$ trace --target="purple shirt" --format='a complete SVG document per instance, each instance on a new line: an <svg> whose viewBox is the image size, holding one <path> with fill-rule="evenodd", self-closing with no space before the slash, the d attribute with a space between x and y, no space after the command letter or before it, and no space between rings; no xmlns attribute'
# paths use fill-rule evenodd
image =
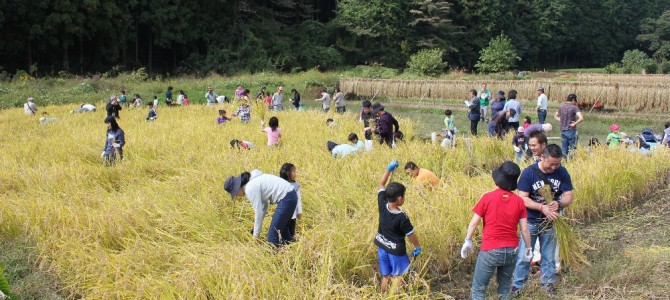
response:
<svg viewBox="0 0 670 300"><path fill-rule="evenodd" d="M539 131L543 132L542 125L543 124L533 124L529 126L524 130L524 134L527 140L528 139L529 139L531 134L534 132Z"/></svg>
<svg viewBox="0 0 670 300"><path fill-rule="evenodd" d="M399 131L399 125L397 121L390 113L386 112L382 114L378 121L377 133L381 136L385 138L393 138L393 133Z"/></svg>

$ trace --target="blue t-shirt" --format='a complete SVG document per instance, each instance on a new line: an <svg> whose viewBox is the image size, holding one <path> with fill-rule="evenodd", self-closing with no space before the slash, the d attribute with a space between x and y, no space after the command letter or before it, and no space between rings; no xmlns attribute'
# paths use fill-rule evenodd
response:
<svg viewBox="0 0 670 300"><path fill-rule="evenodd" d="M519 179L518 186L518 191L528 192L532 200L537 203L545 204L548 202L537 192L545 185L543 180L539 177L533 169L536 169L542 172L539 168L538 163L535 163L524 169ZM543 173L546 177L553 185L553 189L562 192L572 191L573 189L571 178L567 170L561 165L557 170L552 173ZM528 222L535 225L547 222L546 217L542 212L532 209L527 208L528 218ZM562 193L558 199L558 200L562 199Z"/></svg>

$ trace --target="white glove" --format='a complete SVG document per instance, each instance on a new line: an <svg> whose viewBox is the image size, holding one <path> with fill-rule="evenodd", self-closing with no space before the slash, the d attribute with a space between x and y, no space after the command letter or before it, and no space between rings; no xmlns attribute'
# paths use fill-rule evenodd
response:
<svg viewBox="0 0 670 300"><path fill-rule="evenodd" d="M263 127L265 123L264 124L264 120L261 120L260 122Z"/></svg>
<svg viewBox="0 0 670 300"><path fill-rule="evenodd" d="M473 244L471 239L466 238L462 247L461 252L461 256L464 260L470 253L474 252Z"/></svg>
<svg viewBox="0 0 670 300"><path fill-rule="evenodd" d="M118 148L120 147L120 144L118 143L113 143L113 147Z"/></svg>
<svg viewBox="0 0 670 300"><path fill-rule="evenodd" d="M104 150L101 154L101 157L104 157L105 156L105 152Z"/></svg>
<svg viewBox="0 0 670 300"><path fill-rule="evenodd" d="M526 248L526 250L524 254L523 261L524 262L529 262L531 261L533 257L533 253L532 248Z"/></svg>
<svg viewBox="0 0 670 300"><path fill-rule="evenodd" d="M513 146L515 152L519 152L522 150L517 146Z"/></svg>

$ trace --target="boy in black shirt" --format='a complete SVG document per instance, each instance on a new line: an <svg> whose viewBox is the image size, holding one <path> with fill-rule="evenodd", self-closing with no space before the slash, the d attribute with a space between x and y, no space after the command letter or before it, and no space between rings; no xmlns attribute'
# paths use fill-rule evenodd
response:
<svg viewBox="0 0 670 300"><path fill-rule="evenodd" d="M394 160L388 166L386 171L382 176L380 182L380 189L378 193L378 200L379 222L378 231L373 242L378 246L378 256L380 273L382 277L381 288L383 294L387 291L389 278L394 277L399 278L408 271L410 264L409 258L406 252L405 237L415 246L412 256L416 257L420 254L422 250L409 218L400 208L404 203L405 186L396 182L391 182L387 188L386 184L392 172L399 166L398 162Z"/></svg>

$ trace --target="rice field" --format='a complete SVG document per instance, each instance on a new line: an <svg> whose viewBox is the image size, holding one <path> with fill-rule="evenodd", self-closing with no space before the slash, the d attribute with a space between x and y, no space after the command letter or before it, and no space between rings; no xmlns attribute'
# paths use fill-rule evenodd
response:
<svg viewBox="0 0 670 300"><path fill-rule="evenodd" d="M326 140L344 143L349 132L360 133L362 125L354 114L325 114L315 110L272 113L254 109L249 125L235 120L221 126L216 125L217 109L235 110L233 104L214 107L195 105L178 108L159 107L157 122L145 123L146 109L122 110L120 124L126 133L125 160L113 167L104 167L100 158L105 136L104 112L70 114L71 106L51 106L42 108L59 120L41 126L34 117L26 117L20 109L0 110L0 146L5 157L0 162L0 238L23 237L33 241L42 266L57 275L66 297L106 298L189 299L197 298L268 299L298 298L305 299L380 298L376 251L372 241L377 227L376 194L379 177L390 160L411 161L436 173L443 181L434 191L413 183L400 169L392 178L409 186L403 209L409 213L425 252L413 264L415 274L408 276L398 298L434 298L444 296L430 287L431 280L450 274L458 264L473 264L475 255L463 262L458 254L474 204L484 192L494 187L490 170L514 156L506 142L481 137L459 142L459 147L448 149L407 138L393 150L379 146L369 152L334 160L326 149ZM568 210L568 218L575 222L592 222L615 209L632 205L665 179L670 163L664 150L647 157L621 149L580 149L574 159L565 164L573 177L576 201ZM303 199L304 215L298 222L298 242L277 250L248 234L253 222L253 209L245 199L232 200L223 189L224 180L245 170L259 169L276 175L284 161L296 164ZM283 133L279 148L268 148L259 123L262 114L266 119L276 114ZM234 150L228 145L231 139L250 140L257 148L251 151ZM414 133L414 123L401 118L401 130L410 138ZM337 127L324 126L327 117L335 118ZM263 228L268 229L270 218L266 218Z"/></svg>

